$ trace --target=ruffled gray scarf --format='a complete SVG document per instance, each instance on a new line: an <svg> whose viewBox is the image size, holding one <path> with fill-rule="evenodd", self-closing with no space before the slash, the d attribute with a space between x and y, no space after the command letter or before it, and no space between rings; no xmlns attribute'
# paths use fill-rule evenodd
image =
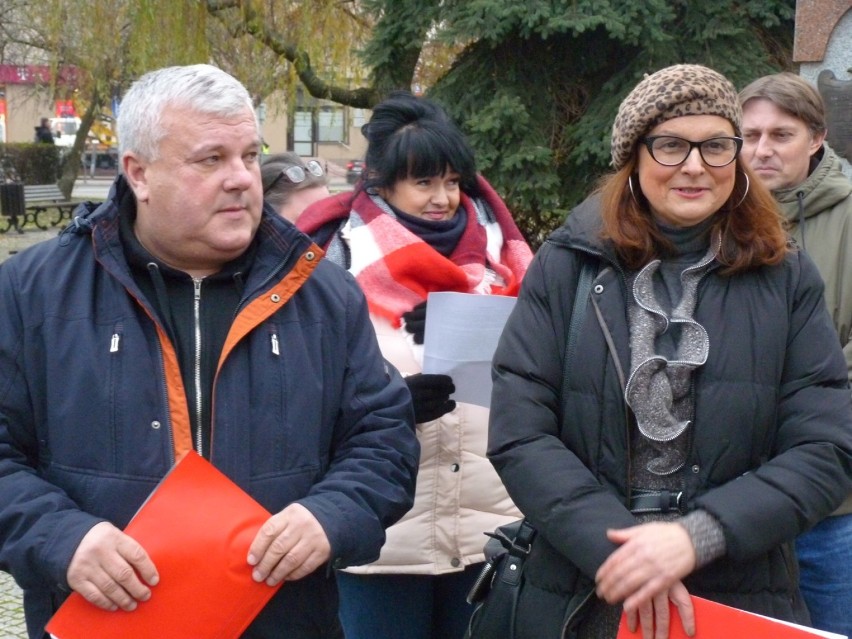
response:
<svg viewBox="0 0 852 639"><path fill-rule="evenodd" d="M684 465L687 453L686 438L693 416L694 402L691 390L692 372L706 362L709 349L709 340L705 328L693 319L698 284L702 276L713 262L719 246L717 240L698 262L684 269L680 276L682 289L680 298L669 313L660 304L655 293L653 279L661 263L658 259L645 266L634 278L632 289L633 302L629 310L631 362L631 372L625 388L625 399L635 414L639 431L655 452L645 469L658 477L676 472ZM671 329L674 323L680 329L671 358L658 353L657 338Z"/></svg>

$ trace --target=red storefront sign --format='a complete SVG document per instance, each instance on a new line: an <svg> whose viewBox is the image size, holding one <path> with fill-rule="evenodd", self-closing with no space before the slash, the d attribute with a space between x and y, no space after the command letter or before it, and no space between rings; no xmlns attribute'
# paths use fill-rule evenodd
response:
<svg viewBox="0 0 852 639"><path fill-rule="evenodd" d="M49 66L45 65L22 65L0 64L0 84L17 84L34 85L49 84L51 80L51 70ZM76 83L77 68L67 66L59 68L59 84L67 86L74 86Z"/></svg>

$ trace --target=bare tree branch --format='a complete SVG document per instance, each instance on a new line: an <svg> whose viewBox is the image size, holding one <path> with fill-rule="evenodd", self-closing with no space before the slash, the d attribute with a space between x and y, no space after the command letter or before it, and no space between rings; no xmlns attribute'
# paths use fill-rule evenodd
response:
<svg viewBox="0 0 852 639"><path fill-rule="evenodd" d="M359 108L372 108L381 98L381 93L376 87L364 87L352 89L331 84L322 79L315 71L308 53L299 49L288 42L276 31L270 27L256 10L236 0L207 0L208 13L226 24L232 30L236 26L224 16L226 11L228 17L234 16L229 10L239 10L241 31L261 41L270 51L290 62L308 93L315 98L329 100L339 104Z"/></svg>

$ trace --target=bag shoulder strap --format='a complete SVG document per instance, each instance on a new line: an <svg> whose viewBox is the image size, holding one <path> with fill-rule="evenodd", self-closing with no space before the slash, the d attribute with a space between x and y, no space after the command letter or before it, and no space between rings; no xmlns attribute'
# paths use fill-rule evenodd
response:
<svg viewBox="0 0 852 639"><path fill-rule="evenodd" d="M596 265L590 260L581 258L582 263L575 294L571 316L569 323L563 366L562 384L560 396L563 402L563 417L564 415L564 400L567 389L567 382L571 364L575 357L580 329L584 321L588 304L588 300L596 273Z"/></svg>
<svg viewBox="0 0 852 639"><path fill-rule="evenodd" d="M580 330L585 318L588 300L596 273L596 265L590 260L582 258L582 263L570 319L563 366L562 392L560 396L563 400L563 407L569 369L569 364L574 358ZM524 554L528 553L536 532L534 527L524 518L514 539L513 546L527 549Z"/></svg>

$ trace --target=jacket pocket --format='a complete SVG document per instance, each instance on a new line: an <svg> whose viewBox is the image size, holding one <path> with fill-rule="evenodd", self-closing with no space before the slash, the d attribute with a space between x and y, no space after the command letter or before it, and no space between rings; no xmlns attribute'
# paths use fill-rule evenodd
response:
<svg viewBox="0 0 852 639"><path fill-rule="evenodd" d="M43 409L43 416L36 411L36 421L41 445L46 447L49 462L81 471L151 476L153 464L158 470L166 464L171 448L168 410L165 404L166 391L159 351L139 324L120 318L98 323L93 317L74 318L53 319L43 327L42 338L44 351L43 384L37 408Z"/></svg>
<svg viewBox="0 0 852 639"><path fill-rule="evenodd" d="M251 480L289 472L317 472L323 462L319 452L327 453L330 447L331 421L327 412L336 405L328 397L330 382L321 351L321 324L267 321L252 338L247 350L236 349L217 383L215 403L216 427L228 431L214 436L220 441L225 437L225 445L248 447L247 459Z"/></svg>

